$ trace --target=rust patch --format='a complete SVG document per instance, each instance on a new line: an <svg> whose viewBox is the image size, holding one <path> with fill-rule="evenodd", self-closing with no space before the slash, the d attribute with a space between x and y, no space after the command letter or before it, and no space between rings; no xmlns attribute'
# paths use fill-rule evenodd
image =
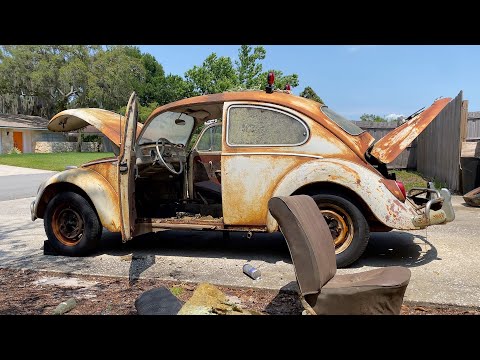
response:
<svg viewBox="0 0 480 360"><path fill-rule="evenodd" d="M463 196L463 198L468 205L476 207L480 207L480 187L474 189Z"/></svg>
<svg viewBox="0 0 480 360"><path fill-rule="evenodd" d="M384 184L389 191L398 199L403 202L405 202L406 199L403 194L399 189L398 186L394 180L391 180L382 178L379 181Z"/></svg>
<svg viewBox="0 0 480 360"><path fill-rule="evenodd" d="M390 132L376 143L373 148L370 154L385 164L392 162L407 146L411 144L416 137L426 128L445 107L450 102L451 98L445 98L436 101L428 108L405 123Z"/></svg>
<svg viewBox="0 0 480 360"><path fill-rule="evenodd" d="M125 126L126 119L122 115L102 109L94 108L81 108L79 109L71 109L65 110L55 115L50 121L48 125L48 130L56 132L63 132L77 130L90 125L94 126L115 144L119 147ZM142 128L142 123L137 123L137 135Z"/></svg>
<svg viewBox="0 0 480 360"><path fill-rule="evenodd" d="M117 162L117 158L110 158L108 159L104 159L92 162L83 165L81 166L89 170L94 171L101 175L112 187L118 195L118 181Z"/></svg>

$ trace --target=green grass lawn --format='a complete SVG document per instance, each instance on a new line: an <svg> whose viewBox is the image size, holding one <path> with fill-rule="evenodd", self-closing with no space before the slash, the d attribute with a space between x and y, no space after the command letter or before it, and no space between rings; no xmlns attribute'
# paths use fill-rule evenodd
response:
<svg viewBox="0 0 480 360"><path fill-rule="evenodd" d="M78 166L84 163L94 160L102 158L114 156L114 153L90 153L68 152L69 153L21 154L10 154L0 155L0 164L14 166L31 168L49 170L60 171L65 170L65 166L70 165L74 165Z"/></svg>
<svg viewBox="0 0 480 360"><path fill-rule="evenodd" d="M431 179L429 180L421 174L416 171L398 170L393 171L396 175L397 180L403 182L407 191L414 187L426 187L428 181L432 181ZM447 186L440 182L433 179L436 189L439 189Z"/></svg>

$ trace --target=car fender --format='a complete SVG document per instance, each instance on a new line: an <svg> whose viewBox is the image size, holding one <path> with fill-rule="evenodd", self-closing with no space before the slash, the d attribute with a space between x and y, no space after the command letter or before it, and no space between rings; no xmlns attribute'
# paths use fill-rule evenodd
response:
<svg viewBox="0 0 480 360"><path fill-rule="evenodd" d="M337 159L317 159L300 165L288 173L277 185L272 196L286 196L290 195L303 186L320 182L329 182L338 184L351 190L357 194L365 203L379 221L389 227L397 229L419 229L412 224L412 218L417 214L411 205L407 203L403 203L392 194L381 181L382 177L364 166L349 161ZM267 220L267 231L272 232L278 230L278 224L268 211Z"/></svg>
<svg viewBox="0 0 480 360"><path fill-rule="evenodd" d="M47 190L52 188L57 184L72 184L84 191L93 205L103 226L108 230L112 232L120 232L120 214L118 194L108 181L101 175L95 171L84 168L76 168L63 171L52 176L39 187L33 210L34 215L41 218L44 214L38 214L39 207L44 205L53 198L53 194Z"/></svg>

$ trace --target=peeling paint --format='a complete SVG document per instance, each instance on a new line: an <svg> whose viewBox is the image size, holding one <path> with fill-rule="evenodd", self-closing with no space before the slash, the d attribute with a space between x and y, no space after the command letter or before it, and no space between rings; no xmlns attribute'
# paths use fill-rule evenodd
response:
<svg viewBox="0 0 480 360"><path fill-rule="evenodd" d="M451 100L451 98L445 98L436 101L428 108L405 123L390 132L380 140L376 142L370 154L385 164L392 162L395 158L399 156L402 151L410 145L413 141L434 119L440 112Z"/></svg>

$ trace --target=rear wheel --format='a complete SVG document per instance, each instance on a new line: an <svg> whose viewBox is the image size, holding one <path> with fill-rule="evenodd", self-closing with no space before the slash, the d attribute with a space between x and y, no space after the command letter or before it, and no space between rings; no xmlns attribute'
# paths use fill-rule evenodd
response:
<svg viewBox="0 0 480 360"><path fill-rule="evenodd" d="M332 235L335 248L337 267L340 268L348 266L357 260L363 253L368 243L369 237L369 227L367 222L358 207L348 200L340 196L328 194L320 194L312 196L323 215L326 221Z"/></svg>
<svg viewBox="0 0 480 360"><path fill-rule="evenodd" d="M64 192L56 195L48 204L45 212L44 225L46 233L52 247L61 255L74 256L81 256L86 255L92 251L98 244L102 233L102 227L96 213L88 201L79 194L72 192Z"/></svg>

